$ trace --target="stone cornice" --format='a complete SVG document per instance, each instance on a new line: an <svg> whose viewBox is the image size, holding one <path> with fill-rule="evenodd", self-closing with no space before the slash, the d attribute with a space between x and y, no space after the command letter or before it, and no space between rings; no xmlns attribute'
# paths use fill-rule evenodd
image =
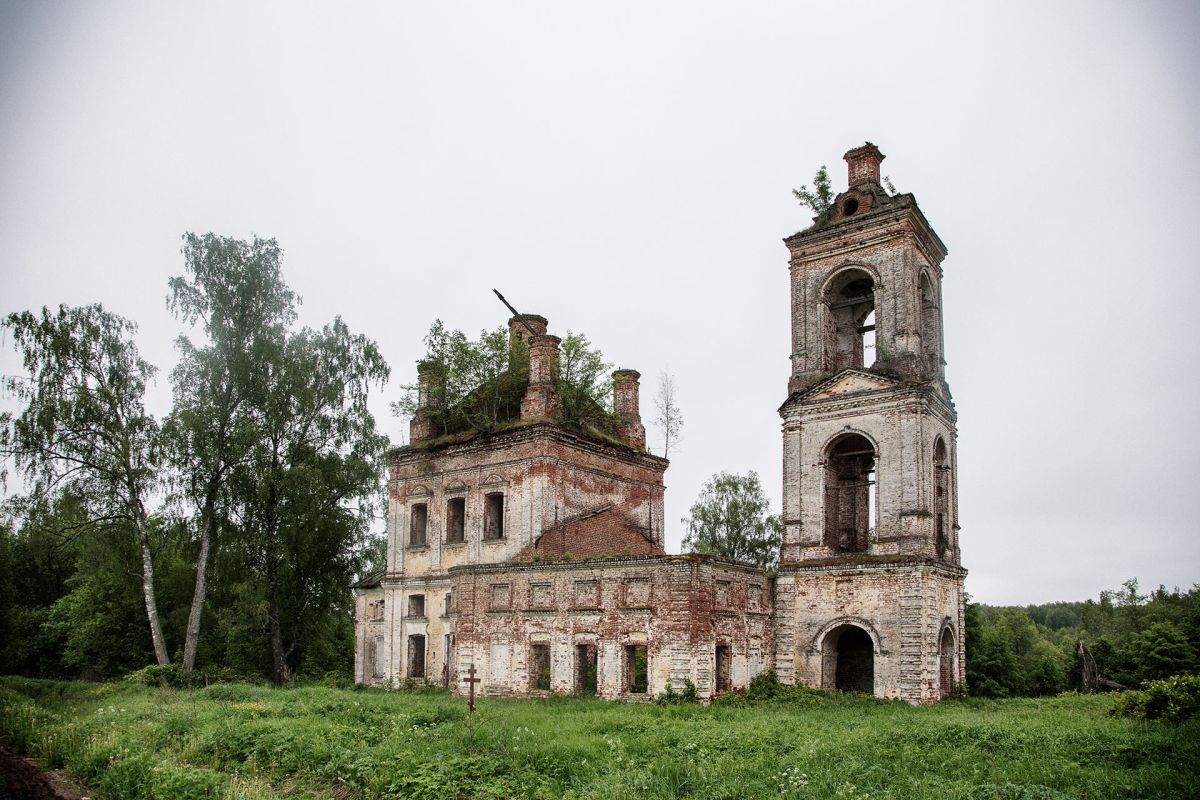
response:
<svg viewBox="0 0 1200 800"><path fill-rule="evenodd" d="M910 193L897 197L898 202L891 206L801 231L783 240L793 255L792 266L808 261L827 258L842 251L852 251L875 243L875 239L882 240L908 234L914 235L917 246L922 250L930 264L939 265L949 252L921 211ZM865 235L873 237L866 241L855 240L838 244L839 239ZM802 247L806 248L801 255L796 252ZM881 229L877 234L874 229Z"/></svg>
<svg viewBox="0 0 1200 800"><path fill-rule="evenodd" d="M954 409L930 383L908 384L898 382L894 388L867 391L821 399L805 400L805 397L820 387L832 384L848 371L862 372L858 370L846 370L806 391L794 393L777 411L785 421L800 416L835 412L873 406L894 406L917 400L926 404L952 425L956 425L957 415Z"/></svg>
<svg viewBox="0 0 1200 800"><path fill-rule="evenodd" d="M804 562L781 562L778 573L781 578L790 575L848 575L858 573L883 573L914 570L933 572L952 578L963 578L968 574L965 568L934 559L929 558L905 556L859 556L851 560L846 557Z"/></svg>
<svg viewBox="0 0 1200 800"><path fill-rule="evenodd" d="M490 434L478 434L459 442L451 442L432 448L409 445L392 449L388 454L393 465L419 462L432 457L467 455L481 451L509 447L542 439L657 471L665 471L670 462L666 459L628 446L597 441L570 431L552 422L537 422Z"/></svg>

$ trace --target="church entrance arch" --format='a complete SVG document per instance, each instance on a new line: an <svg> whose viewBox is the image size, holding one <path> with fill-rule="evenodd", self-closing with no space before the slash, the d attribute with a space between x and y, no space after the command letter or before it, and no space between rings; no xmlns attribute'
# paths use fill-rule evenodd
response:
<svg viewBox="0 0 1200 800"><path fill-rule="evenodd" d="M827 633L822 642L823 663L822 688L843 692L874 693L874 642L865 629L853 624L845 624L834 628Z"/></svg>

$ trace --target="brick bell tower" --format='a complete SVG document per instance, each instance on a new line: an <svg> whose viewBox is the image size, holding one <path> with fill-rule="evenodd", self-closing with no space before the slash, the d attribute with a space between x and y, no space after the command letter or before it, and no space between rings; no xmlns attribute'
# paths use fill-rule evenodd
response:
<svg viewBox="0 0 1200 800"><path fill-rule="evenodd" d="M776 670L783 681L924 703L934 702L961 687L964 676L963 569L960 564L956 468L956 414L944 373L942 323L942 262L948 252L910 194L890 194L880 183L881 151L869 142L846 153L850 185L810 227L784 240L790 253L792 335L789 395L782 407L784 464L783 511L785 527L776 592Z"/></svg>

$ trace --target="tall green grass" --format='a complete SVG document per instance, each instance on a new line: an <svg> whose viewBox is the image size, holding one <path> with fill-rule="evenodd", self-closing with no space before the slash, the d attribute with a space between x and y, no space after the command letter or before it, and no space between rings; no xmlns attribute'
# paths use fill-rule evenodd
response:
<svg viewBox="0 0 1200 800"><path fill-rule="evenodd" d="M1089 696L993 701L950 701L926 709L853 697L801 694L769 703L733 705L626 705L582 698L527 700L481 699L475 717L468 721L464 700L444 694L303 688L284 690L233 683L189 690L150 688L127 683L93 685L0 678L0 740L55 767L65 767L106 798L340 798L860 798L1006 800L1029 798L1192 798L1200 795L1200 722L1173 725L1111 717L1112 697Z"/></svg>

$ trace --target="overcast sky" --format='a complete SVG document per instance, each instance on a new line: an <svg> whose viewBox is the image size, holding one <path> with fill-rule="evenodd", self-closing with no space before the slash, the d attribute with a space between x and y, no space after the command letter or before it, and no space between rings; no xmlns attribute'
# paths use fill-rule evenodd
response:
<svg viewBox="0 0 1200 800"><path fill-rule="evenodd" d="M139 322L138 346L162 371L148 404L159 416L169 409L173 338L182 330L164 306L168 278L183 271L180 236L187 231L277 238L285 252L285 278L304 299L300 321L317 327L337 316L378 342L394 376L372 407L394 442L407 430L386 408L414 378L424 334L435 317L473 334L507 321L493 286L523 311L546 315L553 333L585 332L615 365L642 371L644 416L659 371L675 373L686 427L667 474L668 550L679 550L681 518L713 472L757 470L778 509L781 489L780 418L789 370L787 236L807 226L811 216L790 194L826 163L839 190L845 183L844 151L870 139L888 156L882 168L901 191L912 192L951 253L943 265L947 375L958 407L961 537L968 592L988 604L1088 598L1135 575L1146 585L1189 586L1200 579L1197 334L1189 328L1200 286L1199 7L1193 2L828 3L62 3L0 2L0 311L97 302ZM0 372L19 367L5 340Z"/></svg>

